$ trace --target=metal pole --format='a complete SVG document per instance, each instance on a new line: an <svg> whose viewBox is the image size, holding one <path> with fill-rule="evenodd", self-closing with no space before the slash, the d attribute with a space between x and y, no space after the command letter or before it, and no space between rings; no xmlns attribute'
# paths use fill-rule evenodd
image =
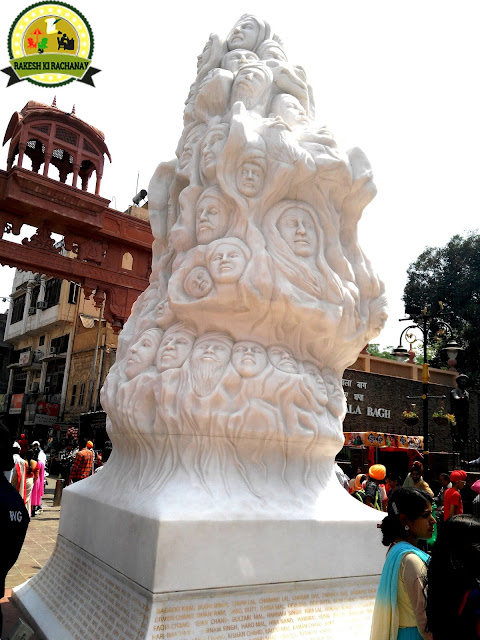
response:
<svg viewBox="0 0 480 640"><path fill-rule="evenodd" d="M95 377L96 365L98 354L101 326L103 310L103 302L100 307L98 319L98 325L97 332L96 343L92 365L92 370L90 379L89 384L87 402L87 411L91 411L90 410L92 404L93 390L95 382Z"/></svg>
<svg viewBox="0 0 480 640"><path fill-rule="evenodd" d="M428 424L428 401L429 379L429 371L427 345L428 335L426 309L424 309L423 324L423 351L424 361L422 373L422 389L423 393L422 397L423 403L423 427L424 447L424 451L429 451Z"/></svg>
<svg viewBox="0 0 480 640"><path fill-rule="evenodd" d="M94 390L95 391L94 398L93 411L95 412L97 409L97 405L99 396L103 366L104 355L105 353L106 334L104 332L102 339L102 346L100 356L99 369L98 373L96 386Z"/></svg>

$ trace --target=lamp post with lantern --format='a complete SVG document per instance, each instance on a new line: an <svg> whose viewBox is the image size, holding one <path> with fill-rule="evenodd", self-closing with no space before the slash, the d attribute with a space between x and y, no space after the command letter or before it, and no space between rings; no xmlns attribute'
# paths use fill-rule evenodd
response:
<svg viewBox="0 0 480 640"><path fill-rule="evenodd" d="M423 346L422 384L422 394L419 398L423 403L423 435L424 451L428 451L429 447L428 420L428 404L429 398L445 398L445 396L435 396L429 395L429 379L428 346L430 338L433 342L438 342L447 338L446 346L441 350L447 354L450 370L455 370L456 360L458 353L463 350L454 337L453 329L445 319L441 317L444 312L442 301L436 305L420 307L412 305L406 306L405 312L409 317L398 320L411 322L401 333L398 347L391 352L398 362L403 362L412 355L403 345L402 341L405 336L411 347L417 340L414 331L421 331Z"/></svg>

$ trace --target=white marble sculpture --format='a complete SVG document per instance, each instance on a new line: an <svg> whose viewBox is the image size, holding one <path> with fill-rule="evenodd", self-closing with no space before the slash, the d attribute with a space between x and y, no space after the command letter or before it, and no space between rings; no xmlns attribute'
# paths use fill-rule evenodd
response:
<svg viewBox="0 0 480 640"><path fill-rule="evenodd" d="M114 444L113 464L100 480L144 488L146 480L156 496L183 495L176 508L212 513L226 508L260 514L307 510L331 482L334 457L343 444L342 423L346 408L341 385L342 371L355 360L364 345L379 333L386 319L384 288L358 244L357 227L364 208L376 193L369 163L361 149L339 150L330 131L315 123L313 95L303 68L289 63L283 44L266 22L245 14L224 39L212 34L198 59L197 76L189 91L176 159L159 165L149 185L149 207L154 238L152 284L139 298L121 336L117 360L104 387L102 401L110 420L109 434Z"/></svg>
<svg viewBox="0 0 480 640"><path fill-rule="evenodd" d="M182 638L188 640L250 637L271 640L297 637L366 640L370 634L370 610L384 557L378 525L382 515L350 497L334 474L334 458L344 443L342 424L346 409L341 376L365 345L380 332L387 317L384 289L359 245L356 226L375 191L369 164L361 149L339 150L330 131L315 123L313 93L303 68L288 61L285 47L266 21L244 14L224 39L212 34L198 58L197 73L185 103L184 124L175 159L159 164L148 187L149 213L154 238L150 286L137 300L119 339L117 358L101 393L114 450L102 471L64 490L57 548L42 572L17 589L15 595L48 640L139 639Z"/></svg>

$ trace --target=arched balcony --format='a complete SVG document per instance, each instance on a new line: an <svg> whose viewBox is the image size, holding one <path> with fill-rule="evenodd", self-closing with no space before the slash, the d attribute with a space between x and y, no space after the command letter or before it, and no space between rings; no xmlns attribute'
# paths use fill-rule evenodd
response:
<svg viewBox="0 0 480 640"><path fill-rule="evenodd" d="M58 171L60 181L76 187L80 177L81 189L87 192L91 175L96 174L94 193L99 196L105 155L111 160L110 154L104 140L104 136L102 132L76 117L73 112L69 114L61 111L54 106L48 106L31 100L21 111L13 114L5 135L4 144L10 139L7 170L11 169L14 165L22 167L26 155L32 162L32 171L39 173L43 164L43 175L50 177L49 170L53 165ZM68 177L72 174L71 182Z"/></svg>

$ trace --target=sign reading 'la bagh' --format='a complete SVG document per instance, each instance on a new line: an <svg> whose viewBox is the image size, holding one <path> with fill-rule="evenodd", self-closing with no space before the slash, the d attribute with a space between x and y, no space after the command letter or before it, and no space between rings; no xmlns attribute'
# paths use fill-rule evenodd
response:
<svg viewBox="0 0 480 640"><path fill-rule="evenodd" d="M342 385L348 389L352 389L352 391L344 391L347 402L347 414L358 415L365 415L368 417L391 419L391 409L380 407L364 406L366 393L362 393L367 390L367 382L361 381L355 382L350 379L342 379ZM353 391L354 387L363 391L361 392Z"/></svg>

